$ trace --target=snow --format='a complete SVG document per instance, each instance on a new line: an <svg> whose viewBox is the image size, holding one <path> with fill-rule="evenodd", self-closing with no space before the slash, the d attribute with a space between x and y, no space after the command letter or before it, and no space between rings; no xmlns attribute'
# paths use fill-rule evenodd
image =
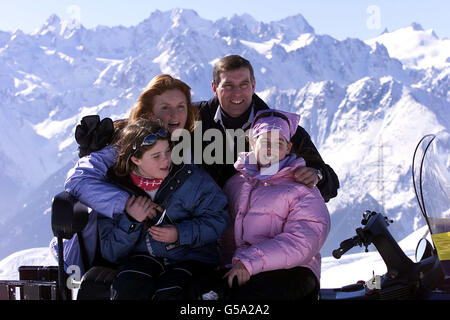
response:
<svg viewBox="0 0 450 320"><path fill-rule="evenodd" d="M366 43L374 47L376 43L383 44L389 52L390 56L401 60L405 66L411 68L424 69L433 67L438 68L448 67L450 64L449 56L450 50L450 39L439 39L432 29L425 30L417 24L412 25L389 33L384 33L377 37L366 41Z"/></svg>
<svg viewBox="0 0 450 320"><path fill-rule="evenodd" d="M281 44L287 52L293 51L306 46L310 44L313 40L314 39L314 35L310 33L305 33L301 35L296 39L291 41L287 44Z"/></svg>
<svg viewBox="0 0 450 320"><path fill-rule="evenodd" d="M266 41L260 42L251 41L243 40L238 40L243 44L255 50L260 54L265 56L269 59L272 57L270 53L274 46L275 45L279 45L284 48L286 52L294 51L310 44L314 40L314 35L309 33L305 33L300 35L297 39L293 40L288 43L283 43L281 39L271 39ZM232 42L230 37L223 37L228 43Z"/></svg>
<svg viewBox="0 0 450 320"><path fill-rule="evenodd" d="M255 50L259 53L265 55L268 53L275 43L279 43L280 42L276 39L272 39L265 42L259 43L261 42L254 42L250 41L240 40L241 43Z"/></svg>
<svg viewBox="0 0 450 320"><path fill-rule="evenodd" d="M19 276L18 269L21 266L53 266L58 264L56 260L51 253L49 247L43 247L41 248L36 248L23 250L12 254L0 261L0 280L19 280Z"/></svg>
<svg viewBox="0 0 450 320"><path fill-rule="evenodd" d="M318 35L301 14L268 23L259 22L247 14L212 21L202 18L193 10L175 9L166 12L156 11L136 26L87 29L75 21L63 21L54 14L34 33L0 32L0 180L0 259L22 249L42 247L49 243L51 235L48 209L55 194L62 191L65 175L77 159L77 147L74 138L75 127L83 115L94 114L115 119L126 117L143 89L154 75L164 72L171 73L191 86L194 100L209 99L213 96L210 84L213 65L219 58L229 54L241 54L251 61L255 71L257 93L272 107L301 114L301 124L310 135L323 158L338 174L341 186L336 197L327 204L332 220L331 234L321 253L326 258L337 243L351 234L363 211L367 209L381 211L396 221L391 231L399 240L413 233L425 224L417 206L411 181L411 161L415 146L424 134L441 132L448 133L450 126L450 92L449 39L441 39L431 30L423 30L417 24L382 34L378 37L364 42L358 39L337 40L327 35ZM324 258L324 275L334 272L335 265ZM372 264L371 253L360 257L349 255L340 260L366 259ZM443 150L442 157L449 157L450 150Z"/></svg>
<svg viewBox="0 0 450 320"><path fill-rule="evenodd" d="M365 253L363 248L361 248L362 253L348 254L343 255L339 260L332 257L326 257L322 258L321 279L321 288L336 288L355 283L360 280L367 281L375 275L384 275L387 271L386 266L378 252L374 251ZM429 227L425 226L420 228L408 236L398 243L403 252L415 263L415 253L416 247L419 241L425 234ZM431 243L431 238L428 234L427 238ZM336 248L339 248L337 243Z"/></svg>

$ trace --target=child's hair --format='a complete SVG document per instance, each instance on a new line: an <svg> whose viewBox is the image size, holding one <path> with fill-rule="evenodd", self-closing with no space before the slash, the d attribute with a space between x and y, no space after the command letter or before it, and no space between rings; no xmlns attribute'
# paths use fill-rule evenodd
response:
<svg viewBox="0 0 450 320"><path fill-rule="evenodd" d="M196 107L192 107L191 96L191 88L186 83L167 74L162 74L154 77L150 82L140 96L137 102L130 112L129 120L134 121L140 118L147 118L153 113L154 97L160 95L169 90L179 90L184 94L187 104L187 118L185 128L190 131L194 130L195 121L199 119L199 113Z"/></svg>
<svg viewBox="0 0 450 320"><path fill-rule="evenodd" d="M156 135L157 140L167 140L171 146L170 134L162 127L160 121L145 119L139 119L135 121L129 121L127 125L121 130L116 145L119 153L114 165L114 174L120 177L126 176L136 169L136 165L131 160L131 156L135 156L137 158L141 158L145 152L151 149L155 144L141 146L145 138L152 133ZM160 130L166 134L165 138L159 134Z"/></svg>
<svg viewBox="0 0 450 320"><path fill-rule="evenodd" d="M122 119L118 120L115 120L113 123L114 129L114 133L113 135L110 143L113 144L117 143L120 138L122 129L125 128L128 123L128 119Z"/></svg>

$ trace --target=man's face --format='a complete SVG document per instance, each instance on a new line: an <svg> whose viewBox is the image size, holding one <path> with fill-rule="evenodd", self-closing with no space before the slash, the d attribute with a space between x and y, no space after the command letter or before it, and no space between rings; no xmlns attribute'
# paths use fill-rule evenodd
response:
<svg viewBox="0 0 450 320"><path fill-rule="evenodd" d="M240 68L235 70L225 71L220 74L220 83L216 86L214 82L212 82L212 87L215 95L218 99L221 106L225 113L232 117L237 117L241 115L250 107L255 87L255 80L251 78L249 69L245 68Z"/></svg>

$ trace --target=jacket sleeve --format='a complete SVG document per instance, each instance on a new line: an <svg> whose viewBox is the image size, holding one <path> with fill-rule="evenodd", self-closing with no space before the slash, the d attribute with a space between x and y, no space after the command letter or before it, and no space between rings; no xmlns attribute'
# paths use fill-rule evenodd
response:
<svg viewBox="0 0 450 320"><path fill-rule="evenodd" d="M321 170L323 174L323 179L316 185L325 201L326 202L337 196L337 191L340 186L338 177L332 168L324 162L306 130L299 125L296 132L292 139L293 147L292 151L305 160L308 167L312 167Z"/></svg>
<svg viewBox="0 0 450 320"><path fill-rule="evenodd" d="M126 214L121 214L111 218L100 215L98 215L98 232L99 236L101 253L102 257L111 262L116 263L130 254L135 248L140 236L144 223L132 222Z"/></svg>
<svg viewBox="0 0 450 320"><path fill-rule="evenodd" d="M178 230L179 236L178 240L180 245L186 245L192 247L199 247L218 240L228 226L230 221L226 196L212 178L204 171L197 171L199 178L196 182L193 190L197 190L193 195L192 203L195 204L191 219L185 219L176 224Z"/></svg>
<svg viewBox="0 0 450 320"><path fill-rule="evenodd" d="M74 168L69 171L65 183L65 190L80 200L80 201L94 210L108 217L112 218L114 214L123 213L125 204L130 195L118 186L105 181L108 169L112 167L117 156L117 151L111 145L107 147L82 158L78 161Z"/></svg>
<svg viewBox="0 0 450 320"><path fill-rule="evenodd" d="M330 227L330 220L327 208L317 189L313 189L295 200L291 207L290 212L281 233L251 246L238 248L233 258L233 262L240 259L251 275L266 271L291 268L295 266L307 264L314 256L318 254L327 237Z"/></svg>
<svg viewBox="0 0 450 320"><path fill-rule="evenodd" d="M231 221L229 227L225 231L222 236L219 240L219 246L220 252L221 262L224 266L231 263L234 254L236 250L234 227L236 214L238 212L239 202L239 191L235 186L241 185L245 182L243 180L239 174L236 174L227 181L223 189L223 190L227 197Z"/></svg>

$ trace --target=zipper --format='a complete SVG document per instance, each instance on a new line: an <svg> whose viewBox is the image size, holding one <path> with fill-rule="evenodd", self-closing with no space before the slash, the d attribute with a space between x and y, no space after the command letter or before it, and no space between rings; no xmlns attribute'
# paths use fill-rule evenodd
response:
<svg viewBox="0 0 450 320"><path fill-rule="evenodd" d="M155 195L154 199L156 200L161 193L163 189L167 187L167 186L178 174L185 166L185 164L183 164L173 175L163 182L164 184L160 186L160 187ZM154 251L151 245L150 237L147 232L145 240L147 248L150 254L150 255L154 256ZM165 211L165 214L169 220L172 225L173 223L173 222L168 214L165 207L164 209L163 207L163 214Z"/></svg>
<svg viewBox="0 0 450 320"><path fill-rule="evenodd" d="M155 195L154 199L156 200L161 193L169 184L178 174L185 166L185 164L183 164L173 175L166 180L166 183L165 183L160 187ZM166 212L166 215L170 222L173 224L173 222L168 214L168 212ZM166 209L167 208L163 208L164 212Z"/></svg>
<svg viewBox="0 0 450 320"><path fill-rule="evenodd" d="M241 232L241 239L244 243L244 219L247 215L250 208L251 198L251 196L254 190L260 185L261 181L259 180L257 180L256 184L252 186L252 187L248 196L248 200L247 207L245 215L242 219Z"/></svg>
<svg viewBox="0 0 450 320"><path fill-rule="evenodd" d="M157 199L160 194L164 188L166 188L170 181L175 178L176 175L183 169L185 165L183 163L183 166L176 171L173 175L166 180L164 184L160 187L155 195L154 199Z"/></svg>

